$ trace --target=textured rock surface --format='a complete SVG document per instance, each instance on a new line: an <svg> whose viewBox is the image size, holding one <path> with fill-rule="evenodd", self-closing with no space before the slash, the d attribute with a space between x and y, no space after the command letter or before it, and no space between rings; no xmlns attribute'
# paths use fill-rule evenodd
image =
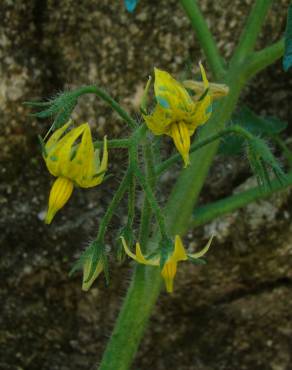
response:
<svg viewBox="0 0 292 370"><path fill-rule="evenodd" d="M27 115L31 112L20 103L33 98L49 97L63 89L91 83L101 84L129 110L135 114L144 82L154 65L179 75L192 61L196 63L202 56L188 21L175 0L141 1L134 15L126 14L120 1L103 1L43 0L23 1L2 0L0 6L1 19L0 38L0 190L0 240L1 248L0 271L0 370L40 370L91 369L99 360L130 278L130 265L112 266L112 284L106 289L101 279L87 295L80 292L80 276L69 279L67 273L74 258L96 232L98 222L120 178L125 159L122 152L112 153L112 171L116 176L97 189L77 191L51 227L45 227L42 221L51 179L45 169L37 147L36 134L46 132L50 122L39 122ZM162 294L132 369L229 370L291 370L292 326L291 259L292 251L291 194L287 191L267 201L259 202L197 230L192 248L216 229L218 236L216 247L210 255L208 266L198 267L183 264L177 276L177 290L172 297ZM241 98L259 113L273 114L291 122L291 74L284 74L278 62L252 81ZM208 21L224 56L229 57L239 35L252 0L201 0L202 8L208 15ZM227 163L219 158L214 166L202 197L202 202L229 194L234 186L243 183L248 175L247 167L233 160ZM81 100L74 118L91 122L96 136L106 133L113 138L126 132L124 125L104 104L90 96ZM276 0L257 47L271 43L282 35L288 0ZM118 214L110 231L109 243L113 240L120 220Z"/></svg>

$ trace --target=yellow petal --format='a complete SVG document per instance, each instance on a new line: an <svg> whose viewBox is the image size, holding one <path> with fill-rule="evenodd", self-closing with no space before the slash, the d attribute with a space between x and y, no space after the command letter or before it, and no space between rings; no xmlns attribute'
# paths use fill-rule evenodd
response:
<svg viewBox="0 0 292 370"><path fill-rule="evenodd" d="M206 90L209 86L209 83L207 78L205 70L201 62L199 64L202 77L202 78L204 85L204 86Z"/></svg>
<svg viewBox="0 0 292 370"><path fill-rule="evenodd" d="M173 291L173 282L176 274L177 268L177 263L175 262L170 261L166 262L161 272L161 274L164 280L167 292L170 293L174 292Z"/></svg>
<svg viewBox="0 0 292 370"><path fill-rule="evenodd" d="M187 255L181 239L179 235L176 235L175 240L175 248L172 256L171 257L174 261L179 262L177 261L187 260Z"/></svg>
<svg viewBox="0 0 292 370"><path fill-rule="evenodd" d="M103 181L104 175L108 165L108 159L107 140L106 135L104 138L103 155L101 163L100 164L99 157L99 150L94 151L92 139L89 127L88 126L88 130L85 131L83 135L85 141L81 143L82 147L80 153L78 152L79 156L76 160L77 162L78 158L81 163L82 161L82 166L78 175L77 175L75 180L78 185L85 188L93 187L99 185Z"/></svg>
<svg viewBox="0 0 292 370"><path fill-rule="evenodd" d="M158 266L159 264L159 259L155 258L147 260L143 255L141 249L140 245L137 241L136 246L136 255L130 251L124 238L125 237L121 237L123 246L127 255L133 259L137 262L147 265Z"/></svg>
<svg viewBox="0 0 292 370"><path fill-rule="evenodd" d="M188 110L188 106L193 104L191 98L186 90L181 83L177 81L168 73L159 69L155 68L155 82L154 84L155 96L160 106L165 109L169 109L173 111L179 109Z"/></svg>
<svg viewBox="0 0 292 370"><path fill-rule="evenodd" d="M154 266L158 266L159 264L159 258L147 259L144 257L142 253L140 244L137 241L136 246L136 258L137 262L141 263L142 264Z"/></svg>
<svg viewBox="0 0 292 370"><path fill-rule="evenodd" d="M171 110L166 110L162 108L159 104L157 104L152 114L150 115L143 115L143 117L145 121L148 128L152 131L154 135L159 135L166 134L168 131L170 126L173 121L173 118Z"/></svg>
<svg viewBox="0 0 292 370"><path fill-rule="evenodd" d="M121 237L122 243L126 254L131 258L137 261L136 255L129 250L131 249L129 249L125 240L124 237Z"/></svg>
<svg viewBox="0 0 292 370"><path fill-rule="evenodd" d="M47 213L45 218L45 222L46 224L50 224L56 213L66 204L70 197L72 193L73 189L73 183L69 179L62 177L58 177L55 181L51 189L49 199L49 205Z"/></svg>
<svg viewBox="0 0 292 370"><path fill-rule="evenodd" d="M190 135L188 127L182 120L181 122L175 123L172 124L169 134L173 139L176 147L179 152L182 156L184 161L184 167L188 166L190 162L189 160L190 140Z"/></svg>
<svg viewBox="0 0 292 370"><path fill-rule="evenodd" d="M189 257L194 258L194 259L199 258L205 255L209 249L213 239L214 235L212 235L207 243L201 251L196 253L190 254L188 254Z"/></svg>
<svg viewBox="0 0 292 370"><path fill-rule="evenodd" d="M52 145L50 146L48 141L46 146L47 156L45 159L46 164L48 169L51 174L57 177L65 177L72 178L72 172L73 172L71 159L72 155L73 146L79 136L83 133L85 129L87 124L83 124L73 129Z"/></svg>
<svg viewBox="0 0 292 370"><path fill-rule="evenodd" d="M91 258L87 258L83 266L83 275L82 290L84 291L88 291L93 283L97 278L99 276L103 269L103 265L100 259L99 262L98 262L95 270L90 280L88 281L87 281L91 271L92 262Z"/></svg>
<svg viewBox="0 0 292 370"><path fill-rule="evenodd" d="M55 131L50 137L46 144L46 149L49 150L49 148L53 146L60 138L64 133L68 127L72 124L72 120L69 120L67 123L60 128Z"/></svg>

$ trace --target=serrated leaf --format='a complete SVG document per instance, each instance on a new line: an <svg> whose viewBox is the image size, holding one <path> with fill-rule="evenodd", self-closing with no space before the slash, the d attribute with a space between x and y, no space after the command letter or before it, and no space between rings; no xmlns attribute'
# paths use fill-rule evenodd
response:
<svg viewBox="0 0 292 370"><path fill-rule="evenodd" d="M247 107L245 106L233 115L230 126L235 124L240 126L248 131L254 135L258 135L266 137L270 137L274 135L278 134L285 130L288 124L275 117L263 117L259 116ZM219 154L228 155L237 155L243 151L243 147L245 140L240 136L231 135L227 137L221 143L219 149Z"/></svg>
<svg viewBox="0 0 292 370"><path fill-rule="evenodd" d="M285 71L289 71L288 70L292 65L292 4L290 4L288 10L287 20L285 34L285 48L283 60L283 67Z"/></svg>

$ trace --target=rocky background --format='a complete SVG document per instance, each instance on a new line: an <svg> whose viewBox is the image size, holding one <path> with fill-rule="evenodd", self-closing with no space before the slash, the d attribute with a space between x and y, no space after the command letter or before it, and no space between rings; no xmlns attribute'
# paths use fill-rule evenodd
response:
<svg viewBox="0 0 292 370"><path fill-rule="evenodd" d="M0 6L1 21L0 30L0 205L0 275L0 370L68 370L95 369L106 343L131 276L132 263L111 266L111 286L106 288L101 277L88 294L81 292L81 275L68 279L68 272L75 258L95 234L99 221L119 181L125 165L125 154L120 151L111 152L111 180L92 190L76 190L68 205L60 212L50 227L44 225L43 218L52 177L46 172L35 137L45 133L51 121L39 121L28 115L32 112L21 104L26 100L48 98L65 89L93 83L101 84L131 112L138 118L137 108L145 80L155 65L177 75L183 73L191 62L195 64L203 57L188 21L176 0L141 0L135 14L126 13L121 0L95 0L73 1L42 0L20 1L2 0ZM292 370L292 274L291 269L292 253L291 192L287 190L267 200L258 202L190 233L191 247L201 244L214 229L218 237L206 266L198 267L182 263L176 281L176 292L171 296L162 293L132 369L178 370ZM284 72L279 61L254 79L246 89L242 100L258 113L276 115L291 123L292 76ZM229 58L253 0L201 0L200 2L223 55ZM254 181L244 160L217 158L201 198L202 203L231 194L234 188L245 187ZM95 138L107 134L113 138L126 134L125 124L100 101L91 95L82 99L74 115L75 120L91 122ZM259 40L258 48L271 43L283 35L288 0L276 0ZM116 232L124 213L123 204L109 231L109 247L114 247ZM165 184L170 187L171 178L164 178ZM291 127L285 132L288 144Z"/></svg>

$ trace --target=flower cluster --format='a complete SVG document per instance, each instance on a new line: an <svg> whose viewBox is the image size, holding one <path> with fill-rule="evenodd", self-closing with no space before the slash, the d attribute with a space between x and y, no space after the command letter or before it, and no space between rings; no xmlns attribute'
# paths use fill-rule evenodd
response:
<svg viewBox="0 0 292 370"><path fill-rule="evenodd" d="M190 81L178 82L169 73L155 68L155 78L154 89L156 101L156 105L153 112L149 114L144 110L143 117L148 128L154 135L168 135L172 138L177 149L183 159L185 167L190 163L189 155L191 142L191 137L199 126L207 123L212 111L212 100L226 94L226 89L222 85L209 84L202 63L200 69L202 78L202 82ZM67 203L75 186L85 188L95 187L103 182L108 165L107 137L103 138L103 153L101 159L99 150L95 148L88 123L84 123L76 127L69 121L57 129L49 138L46 143L42 142L44 160L49 171L56 178L50 191L48 209L45 219L45 223L50 224L58 211ZM137 262L146 265L160 267L161 275L165 282L167 292L171 293L173 289L173 282L176 274L178 262L189 260L195 263L203 263L202 257L207 251L211 243L211 238L201 252L191 254L186 252L180 236L176 234L174 244L166 235L160 219L160 230L162 238L159 249L151 255L143 255L139 242L136 243L136 254L131 252L123 236L121 236L122 243L125 253ZM106 272L106 255L102 236L101 238L92 243L79 259L79 267L83 267L83 280L82 289L87 291L102 271ZM131 175L135 182L135 175L141 182L141 175L138 168ZM142 181L146 196L149 196L150 188ZM150 83L148 83L143 99L148 92ZM152 209L160 209L156 204ZM134 6L136 2L126 4ZM154 196L150 196L153 202Z"/></svg>

